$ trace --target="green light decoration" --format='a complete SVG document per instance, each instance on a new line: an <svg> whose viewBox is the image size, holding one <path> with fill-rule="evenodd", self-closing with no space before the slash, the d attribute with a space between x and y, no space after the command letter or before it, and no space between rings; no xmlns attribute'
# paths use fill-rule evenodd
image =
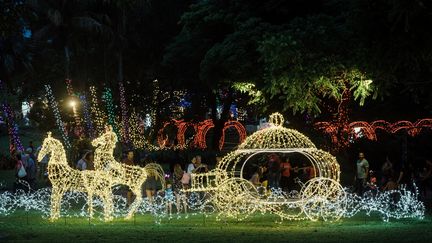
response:
<svg viewBox="0 0 432 243"><path fill-rule="evenodd" d="M116 134L118 136L120 135L118 129L114 107L113 97L111 89L106 87L103 93L103 94L102 98L106 106L106 108L108 116L108 124L112 126L113 128L113 130Z"/></svg>

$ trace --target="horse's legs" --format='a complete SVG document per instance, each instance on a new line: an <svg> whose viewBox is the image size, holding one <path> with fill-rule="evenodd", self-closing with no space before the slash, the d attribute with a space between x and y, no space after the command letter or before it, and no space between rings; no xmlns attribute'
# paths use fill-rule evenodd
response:
<svg viewBox="0 0 432 243"><path fill-rule="evenodd" d="M138 208L140 206L142 202L142 198L141 185L135 185L131 187L132 192L136 195L135 199L129 208L128 215L127 213L126 219L128 219L132 218L132 217Z"/></svg>
<svg viewBox="0 0 432 243"><path fill-rule="evenodd" d="M109 191L105 191L101 196L102 201L103 199L104 207L104 219L105 221L109 221L113 220L113 215L112 217L113 209L113 205L112 194L111 190L107 190Z"/></svg>
<svg viewBox="0 0 432 243"><path fill-rule="evenodd" d="M52 187L51 200L51 213L50 218L51 220L55 220L59 218L60 217L61 201L64 191L55 186Z"/></svg>
<svg viewBox="0 0 432 243"><path fill-rule="evenodd" d="M88 205L89 217L92 218L93 218L93 191L92 193L89 189L87 194L88 198L87 201Z"/></svg>

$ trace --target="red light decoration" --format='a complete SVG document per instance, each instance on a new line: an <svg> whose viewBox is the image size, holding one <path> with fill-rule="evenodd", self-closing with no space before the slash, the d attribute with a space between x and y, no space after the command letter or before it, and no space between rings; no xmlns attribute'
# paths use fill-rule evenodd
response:
<svg viewBox="0 0 432 243"><path fill-rule="evenodd" d="M362 137L364 137L370 140L376 141L377 139L376 131L381 130L389 133L394 134L401 131L406 131L408 135L413 136L413 137L419 135L422 130L427 129L432 129L432 120L431 118L417 120L415 123L408 121L404 120L391 123L384 120L380 120L374 121L370 123L363 121L358 121L349 123L348 127L348 131L345 132L345 135L355 139ZM337 126L332 122L318 122L314 124L317 129L322 131L330 136L333 144L339 147L346 145L347 144L342 143L338 135L339 130Z"/></svg>
<svg viewBox="0 0 432 243"><path fill-rule="evenodd" d="M208 132L210 129L215 127L215 126L212 120L210 119L205 120L205 121L198 123L197 130L197 134L195 135L194 142L195 146L199 148L203 149L207 148L206 140L206 136Z"/></svg>
<svg viewBox="0 0 432 243"><path fill-rule="evenodd" d="M177 132L177 139L178 145L180 149L183 149L187 147L185 137L185 133L187 129L187 128L192 126L194 128L195 134L197 131L197 127L194 123L186 122L182 121L184 120L174 120L175 123L178 129ZM196 144L192 144L193 147Z"/></svg>
<svg viewBox="0 0 432 243"><path fill-rule="evenodd" d="M67 92L69 96L73 96L74 95L73 93L72 80L68 79L65 80L66 84Z"/></svg>
<svg viewBox="0 0 432 243"><path fill-rule="evenodd" d="M166 127L172 123L168 122L165 122L158 132L158 134L157 138L158 144L160 148L166 148L166 146L169 140L168 136L163 133Z"/></svg>
<svg viewBox="0 0 432 243"><path fill-rule="evenodd" d="M188 127L194 127L195 135L192 143L190 146L201 149L207 148L206 140L206 136L209 130L215 127L214 122L210 119L198 123L186 122L183 120L177 120L173 119L173 120L169 122L165 122L162 127L158 132L158 145L162 148L175 148L184 149L188 147L186 143L185 137L185 133ZM243 142L246 138L246 130L240 122L236 121L229 121L224 123L224 127L222 131L222 135L219 141L219 149L222 150L225 139L225 133L226 129L233 127L236 129L239 134L239 143ZM168 125L173 125L177 127L177 145L173 144L169 144L169 140L168 136L164 132Z"/></svg>
<svg viewBox="0 0 432 243"><path fill-rule="evenodd" d="M236 121L227 121L226 123L225 121L224 127L222 131L222 135L219 142L219 149L222 150L224 144L225 138L225 132L228 128L233 127L236 129L239 134L239 143L241 144L246 138L246 130L242 124L240 122Z"/></svg>

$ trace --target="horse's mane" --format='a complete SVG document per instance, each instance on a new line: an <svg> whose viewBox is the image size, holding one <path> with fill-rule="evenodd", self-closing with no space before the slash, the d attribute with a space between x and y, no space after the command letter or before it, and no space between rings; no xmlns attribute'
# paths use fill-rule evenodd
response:
<svg viewBox="0 0 432 243"><path fill-rule="evenodd" d="M63 157L65 158L65 162L67 165L66 154L65 150L63 146L63 144L57 139L50 136L52 135L49 135L44 141L42 145L42 147L46 146L46 143L52 143L55 148L56 149L51 148L51 150L47 152L52 153L58 153ZM51 160L55 157L51 156L50 160ZM58 161L54 162L56 163L60 162Z"/></svg>

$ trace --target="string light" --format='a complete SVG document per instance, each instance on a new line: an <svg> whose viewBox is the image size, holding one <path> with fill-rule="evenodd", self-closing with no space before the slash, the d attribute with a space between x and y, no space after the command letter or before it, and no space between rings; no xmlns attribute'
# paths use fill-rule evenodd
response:
<svg viewBox="0 0 432 243"><path fill-rule="evenodd" d="M103 133L105 129L105 126L107 118L105 113L100 109L100 105L98 101L96 88L93 86L90 87L91 102L91 106L90 111L91 109L91 115L95 124L96 135L99 135Z"/></svg>
<svg viewBox="0 0 432 243"><path fill-rule="evenodd" d="M239 135L239 143L242 143L246 138L246 130L242 124L240 122L236 121L226 121L222 130L222 135L219 142L219 150L222 150L225 142L225 131L230 128L233 127L236 129Z"/></svg>
<svg viewBox="0 0 432 243"><path fill-rule="evenodd" d="M194 143L196 147L202 149L207 149L206 136L209 130L215 127L213 121L210 119L208 119L204 121L199 123L197 126L197 132L195 136Z"/></svg>
<svg viewBox="0 0 432 243"><path fill-rule="evenodd" d="M186 122L183 120L176 120L174 119L169 122L165 122L159 130L157 140L160 148L167 148L167 144L169 144L169 139L167 135L165 135L164 130L170 125L174 125L177 129L177 145L171 144L170 145L171 148L184 149L188 147L185 137L185 133L188 127L192 127L195 133L193 139L192 143L192 147L203 149L207 148L206 140L206 136L209 130L214 127L214 122L210 119L198 123ZM233 127L238 131L239 135L239 143L241 143L245 140L246 136L246 130L240 122L236 121L228 121L227 123L226 121L222 130L222 135L219 141L219 148L221 151L225 142L225 131L230 128Z"/></svg>
<svg viewBox="0 0 432 243"><path fill-rule="evenodd" d="M72 80L68 79L65 80L65 81L67 89L67 92L69 96L74 96L74 94L72 84Z"/></svg>
<svg viewBox="0 0 432 243"><path fill-rule="evenodd" d="M127 106L124 87L123 82L119 82L120 101L120 105L122 114L122 130L121 128L122 140L127 144L131 143L130 142L129 133L129 126L127 110Z"/></svg>
<svg viewBox="0 0 432 243"><path fill-rule="evenodd" d="M256 132L250 136L240 145L238 149L225 156L217 166L215 170L201 174L192 174L192 186L190 191L211 191L215 194L213 202L220 211L219 216L238 218L245 218L255 212L271 212L278 215L283 219L290 219L292 220L309 218L315 221L315 215L312 210L309 210L313 205L318 205L310 202L316 199L311 198L311 191L331 202L339 202L339 194L344 195L339 184L340 171L339 165L334 157L330 154L324 151L317 149L313 143L305 136L297 131L283 127L284 120L282 115L278 113L273 113L269 119L271 126ZM243 170L246 163L253 157L259 154L265 154L268 153L299 153L303 155L311 161L318 183L310 183L306 185L302 191L302 199L294 200L281 194L275 194L274 196L263 199L259 194L256 188L247 180L243 178ZM301 211L291 215L285 211L286 207L291 208L296 208ZM322 209L326 211L325 215L330 214L331 209ZM340 190L330 192L325 189L336 189ZM335 218L341 215L337 214Z"/></svg>
<svg viewBox="0 0 432 243"><path fill-rule="evenodd" d="M113 95L112 94L111 89L106 87L103 93L103 101L105 102L108 118L108 124L112 126L115 133L118 134L120 134L119 133L116 121L116 117L114 109Z"/></svg>
<svg viewBox="0 0 432 243"><path fill-rule="evenodd" d="M346 127L343 132L345 134L344 137L348 137L354 140L359 138L364 137L370 140L376 141L377 139L376 131L379 130L394 134L400 131L406 131L408 135L413 136L417 136L422 130L427 129L432 129L432 119L420 119L413 123L408 121L399 121L392 123L388 122L384 120L380 120L374 121L370 123L363 121L357 121L349 123ZM337 128L340 128L332 122L318 122L314 124L315 128L322 131L330 136L333 144L340 147L345 146L345 140L340 140L340 135L341 131Z"/></svg>
<svg viewBox="0 0 432 243"><path fill-rule="evenodd" d="M15 149L17 149L21 151L24 151L24 149L21 142L18 131L18 126L15 121L14 118L14 114L10 106L6 101L2 105L2 109L4 113L6 122L8 127L9 143L9 147L10 153L13 153ZM3 82L0 78L0 92L6 92L3 83Z"/></svg>
<svg viewBox="0 0 432 243"><path fill-rule="evenodd" d="M153 145L154 144L150 144L144 136L144 129L142 124L142 120L139 116L135 111L132 111L129 121L129 136L131 141L134 148L139 149L145 149L151 151L155 151L160 149L158 147Z"/></svg>
<svg viewBox="0 0 432 243"><path fill-rule="evenodd" d="M60 132L65 145L67 149L71 149L71 145L68 138L64 123L63 122L61 118L60 111L59 113L58 105L53 95L52 90L50 85L45 85L46 95L47 98L50 104L53 111L56 122L58 129Z"/></svg>
<svg viewBox="0 0 432 243"><path fill-rule="evenodd" d="M81 119L78 113L77 107L79 99L77 99L77 97L74 93L72 84L72 80L68 79L65 80L65 81L67 89L67 92L70 99L70 103L69 103L73 111L73 115L75 122L74 132L78 137L82 135L83 131L83 129L81 125Z"/></svg>
<svg viewBox="0 0 432 243"><path fill-rule="evenodd" d="M9 104L8 103L4 103L2 104L3 112L4 112L8 128L8 131L10 143L10 152L12 153L14 149L15 148L21 151L24 151L24 148L21 142L18 131L18 126L15 121L14 118L13 112Z"/></svg>
<svg viewBox="0 0 432 243"><path fill-rule="evenodd" d="M41 149L38 155L38 161L41 161L45 156L50 155L47 169L48 171L48 177L52 185L50 212L50 218L54 220L59 218L63 194L68 191L73 191L84 192L88 194L88 206L89 216L93 218L93 196L99 196L103 202L104 208L104 219L107 221L112 220L113 205L112 198L112 193L111 189L113 185L112 179L107 172L101 171L93 171L89 170L83 171L75 170L69 166L66 158L66 154L62 144L59 140L53 138L49 132L48 135L44 140Z"/></svg>
<svg viewBox="0 0 432 243"><path fill-rule="evenodd" d="M424 218L425 210L424 204L418 200L418 189L414 184L414 191L408 191L404 185L397 190L381 192L377 191L369 191L361 198L339 185L340 172L339 165L332 155L319 149L305 136L297 131L283 127L283 117L279 114L272 114L269 127L256 132L250 136L234 151L224 157L214 170L200 174L192 174L192 187L182 192L190 194L187 203L190 209L205 216L216 212L218 220L226 217L241 220L250 217L253 213L272 214L279 216L281 220L315 220L335 221L339 219L352 217L360 212L364 212L369 215L375 212L380 214L384 220L407 218ZM95 147L95 171L80 172L69 167L67 163L64 149L60 142L48 135L38 156L40 161L46 154L52 154L48 166L49 178L53 185L53 190L43 189L30 194L19 192L15 194L5 192L0 194L0 214L9 214L19 207L29 210L33 209L45 212L48 199L51 192L50 217L54 219L60 217L60 207L73 208L67 202L71 200L77 202L87 194L88 215L93 216L93 204L104 207L104 219L109 220L114 216L132 217L136 212L142 213L151 212L155 217L155 222L159 223L165 217L172 217L166 211L167 203L173 203L160 193L151 201L141 199L140 188L148 174L159 178L164 186L164 173L160 165L150 164L143 168L136 166L130 166L114 161L113 152L118 137L109 126L103 135L92 142ZM243 169L253 156L270 153L300 153L310 160L316 174L304 184L296 178L296 182L300 185L301 191L284 192L280 188L267 191L257 188L243 176ZM111 187L119 184L127 185L136 193L137 197L130 207L126 208L126 198L111 193ZM72 215L85 216L85 206L79 211L74 210ZM91 201L93 195L99 195L102 200ZM76 191L70 194L65 191ZM65 199L62 205L62 195Z"/></svg>
<svg viewBox="0 0 432 243"><path fill-rule="evenodd" d="M92 145L96 147L94 154L94 165L96 170L107 172L114 185L127 185L129 188L136 196L134 201L130 207L126 218L131 218L136 212L142 201L142 186L148 176L154 176L161 182L163 190L165 187L165 183L164 172L160 165L153 163L147 164L144 168L117 162L114 157L113 154L114 149L117 142L117 135L112 130L112 126L107 126L106 133L92 141Z"/></svg>

